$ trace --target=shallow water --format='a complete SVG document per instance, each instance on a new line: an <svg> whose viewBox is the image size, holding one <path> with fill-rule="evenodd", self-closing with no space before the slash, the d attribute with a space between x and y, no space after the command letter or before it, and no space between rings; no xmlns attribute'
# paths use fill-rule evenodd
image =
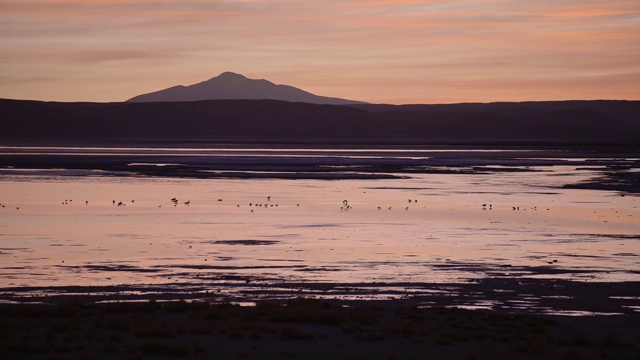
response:
<svg viewBox="0 0 640 360"><path fill-rule="evenodd" d="M561 186L595 177L594 170L577 170L575 165L530 167L527 171L505 172L397 174L398 179L338 180L192 179L126 176L104 176L98 171L75 177L75 170L7 171L0 176L0 288L54 286L85 286L163 284L199 284L206 288L234 282L284 283L289 282L358 283L465 283L498 276L516 276L522 278L550 278L605 282L638 281L640 268L640 198L611 191L566 189Z"/></svg>

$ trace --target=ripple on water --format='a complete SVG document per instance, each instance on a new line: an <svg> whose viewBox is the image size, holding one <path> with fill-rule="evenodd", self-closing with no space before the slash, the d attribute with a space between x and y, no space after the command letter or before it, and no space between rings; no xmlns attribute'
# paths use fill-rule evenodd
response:
<svg viewBox="0 0 640 360"><path fill-rule="evenodd" d="M212 241L212 243L228 245L241 245L250 246L271 245L279 243L281 243L279 241L271 240L262 240L246 239L242 239L240 240L220 240Z"/></svg>

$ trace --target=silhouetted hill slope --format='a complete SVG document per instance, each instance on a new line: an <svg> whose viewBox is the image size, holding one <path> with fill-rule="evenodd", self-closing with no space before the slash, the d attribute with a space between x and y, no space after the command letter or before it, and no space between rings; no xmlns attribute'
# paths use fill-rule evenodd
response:
<svg viewBox="0 0 640 360"><path fill-rule="evenodd" d="M532 116L539 114L544 117L546 113L557 112L560 116L564 111L570 116L579 116L581 111L585 117L585 121L589 121L589 113L594 114L598 112L616 121L620 121L640 127L640 101L612 100L596 100L590 101L575 100L571 101L514 102L474 103L444 104L422 104L400 105L372 104L354 104L353 107L376 112L401 112L432 113L459 113L480 112L521 116L526 113Z"/></svg>
<svg viewBox="0 0 640 360"><path fill-rule="evenodd" d="M189 86L176 86L166 89L134 97L126 102L168 102L236 99L251 99L256 100L267 99L294 102L303 102L315 104L325 104L340 105L362 103L362 102L329 97L319 96L294 87L285 85L277 85L264 79L260 80L249 79L241 75L230 72L226 72L209 80Z"/></svg>
<svg viewBox="0 0 640 360"><path fill-rule="evenodd" d="M229 100L186 102L133 103L63 103L13 100L0 100L0 137L6 140L27 139L43 141L69 140L90 142L107 141L140 141L265 142L327 143L356 144L423 144L556 143L596 143L640 140L640 125L619 115L640 107L640 102L609 102L605 104L586 101L564 107L554 103L548 108L542 103L516 103L501 105L482 104L395 106L340 106L285 102L269 100Z"/></svg>

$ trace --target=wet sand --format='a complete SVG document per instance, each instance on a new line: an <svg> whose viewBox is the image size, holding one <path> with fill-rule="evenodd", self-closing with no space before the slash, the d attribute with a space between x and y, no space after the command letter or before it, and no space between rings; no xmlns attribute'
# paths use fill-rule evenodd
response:
<svg viewBox="0 0 640 360"><path fill-rule="evenodd" d="M614 282L591 282L554 279L541 279L512 276L506 277L500 275L468 283L403 283L399 282L383 283L324 283L302 282L264 283L237 278L216 286L195 283L140 285L94 286L14 287L0 292L0 298L4 303L17 304L48 304L83 303L136 302L149 300L166 301L205 301L209 303L234 303L251 305L263 301L279 301L303 297L333 301L350 306L361 306L365 304L429 307L455 307L469 309L485 309L500 313L544 315L589 316L597 315L610 316L630 316L637 317L640 310L640 281ZM539 274L545 274L545 270L539 270Z"/></svg>

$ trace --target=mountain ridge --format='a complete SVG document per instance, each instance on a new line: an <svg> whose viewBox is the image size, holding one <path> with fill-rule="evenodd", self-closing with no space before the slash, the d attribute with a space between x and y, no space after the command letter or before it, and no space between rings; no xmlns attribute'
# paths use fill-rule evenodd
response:
<svg viewBox="0 0 640 360"><path fill-rule="evenodd" d="M186 102L129 103L64 103L0 99L0 144L14 143L23 139L31 139L38 143L65 141L91 144L124 141L138 142L241 143L368 144L372 145L499 144L560 144L579 143L584 144L633 142L637 144L640 139L640 121L636 116L640 111L640 101L581 101L561 103L507 103L492 105L424 105L411 108L390 105L382 107L321 105L270 100L213 100Z"/></svg>
<svg viewBox="0 0 640 360"><path fill-rule="evenodd" d="M275 100L293 102L302 102L314 104L339 105L360 104L367 104L364 102L317 95L292 86L275 84L265 79L251 79L233 72L227 71L211 79L187 86L181 85L174 86L161 90L132 97L125 102L163 102L186 101L219 100Z"/></svg>

